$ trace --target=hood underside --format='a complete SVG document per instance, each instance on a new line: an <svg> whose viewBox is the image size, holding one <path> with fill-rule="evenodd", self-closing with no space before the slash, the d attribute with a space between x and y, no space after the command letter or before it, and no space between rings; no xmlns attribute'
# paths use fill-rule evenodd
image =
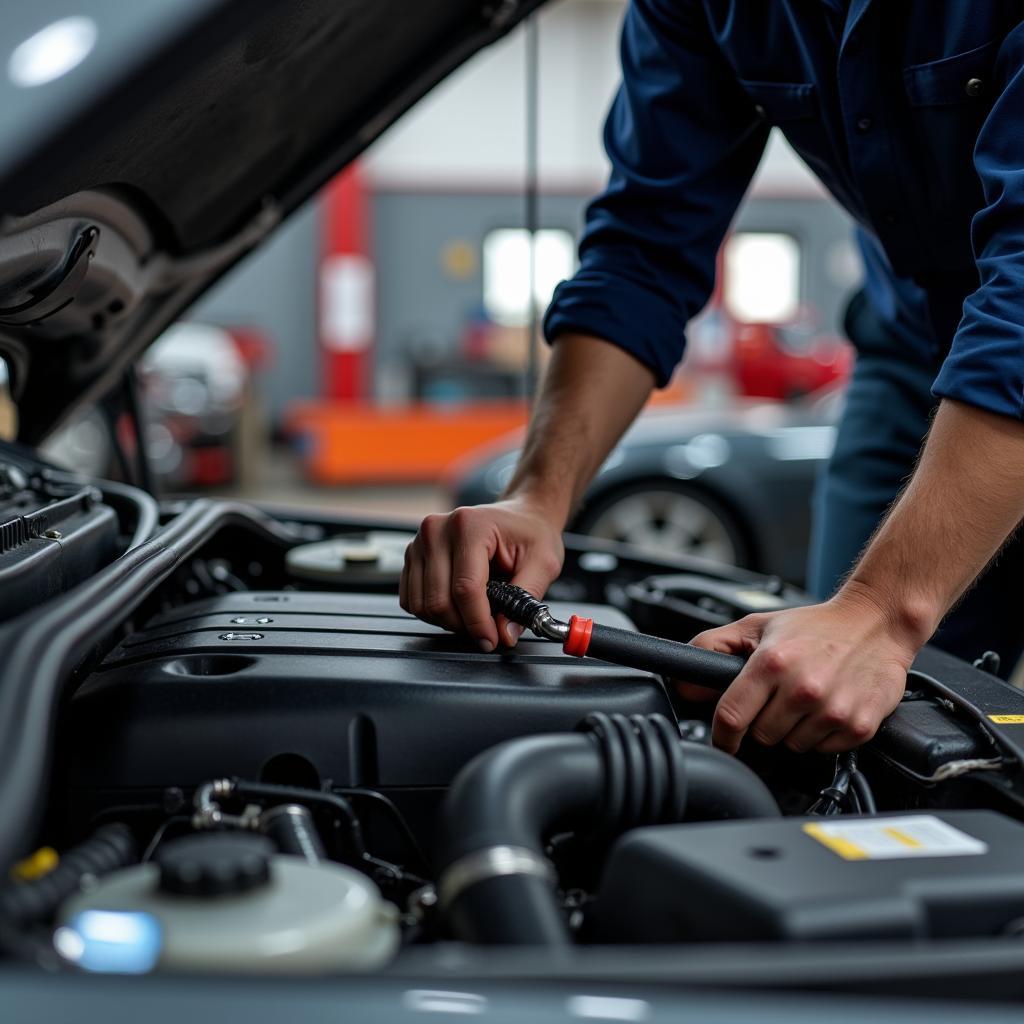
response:
<svg viewBox="0 0 1024 1024"><path fill-rule="evenodd" d="M153 0L145 4L91 0L85 12L58 0L45 0L6 13L0 35L0 63L9 65L0 82L0 353L9 365L21 440L35 444L82 402L98 397L120 378L135 357L190 303L441 79L489 42L501 36L544 0L445 0L427 4L396 0ZM17 84L12 69L18 48L46 26L88 21L95 41L80 65L53 81L33 87Z"/></svg>

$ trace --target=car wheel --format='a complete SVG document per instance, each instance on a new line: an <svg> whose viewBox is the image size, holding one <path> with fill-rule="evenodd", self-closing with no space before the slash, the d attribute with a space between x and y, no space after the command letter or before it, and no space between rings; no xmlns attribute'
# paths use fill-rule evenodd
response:
<svg viewBox="0 0 1024 1024"><path fill-rule="evenodd" d="M701 492L660 481L653 481L610 494L585 510L575 525L577 531L593 537L634 545L647 552L658 555L690 555L730 565L746 567L749 561L749 549L732 515L713 498Z"/></svg>

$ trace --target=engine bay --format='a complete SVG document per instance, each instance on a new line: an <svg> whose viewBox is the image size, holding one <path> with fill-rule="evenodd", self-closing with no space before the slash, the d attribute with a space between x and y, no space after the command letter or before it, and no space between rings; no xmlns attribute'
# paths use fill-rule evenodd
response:
<svg viewBox="0 0 1024 1024"><path fill-rule="evenodd" d="M268 513L221 501L165 506L159 526L140 538L130 494L109 495L100 481L88 501L109 548L116 520L122 551L68 581L67 589L0 624L5 739L0 804L9 823L2 853L14 879L0 890L1 940L7 954L89 972L319 973L392 971L450 949L552 951L585 957L615 948L793 948L894 943L908 952L953 941L1013 942L1024 923L1024 694L977 666L926 648L909 677L905 700L868 745L840 758L746 745L735 758L710 746L711 704L689 704L657 673L566 655L556 645L526 635L515 650L484 654L466 640L414 619L399 608L393 551L408 538L391 524ZM626 547L568 538L566 568L549 595L552 614L678 640L753 610L801 603L806 598L777 581L695 562L653 561ZM310 572L309 547L330 543L343 552ZM25 555L16 538L0 554L0 574Z"/></svg>

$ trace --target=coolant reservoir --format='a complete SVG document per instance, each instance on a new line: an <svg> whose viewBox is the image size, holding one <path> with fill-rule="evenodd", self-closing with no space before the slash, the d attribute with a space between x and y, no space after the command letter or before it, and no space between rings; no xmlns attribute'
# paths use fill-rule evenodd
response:
<svg viewBox="0 0 1024 1024"><path fill-rule="evenodd" d="M272 843L260 836L216 832L166 843L158 852L157 861L113 873L65 903L55 941L59 953L85 970L134 973L155 969L193 972L298 973L369 970L385 965L399 945L398 909L384 901L373 883L357 871L331 862L311 864L298 857L276 854Z"/></svg>
<svg viewBox="0 0 1024 1024"><path fill-rule="evenodd" d="M415 534L396 531L373 531L365 534L343 536L324 541L301 545L289 550L286 555L286 564L290 573L297 578L330 583L344 583L350 586L371 587L396 587L404 565L405 551Z"/></svg>

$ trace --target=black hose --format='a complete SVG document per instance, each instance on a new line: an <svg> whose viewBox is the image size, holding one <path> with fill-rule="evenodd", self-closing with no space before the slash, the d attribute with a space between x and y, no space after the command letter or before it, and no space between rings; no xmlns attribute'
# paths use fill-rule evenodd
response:
<svg viewBox="0 0 1024 1024"><path fill-rule="evenodd" d="M722 691L728 688L745 666L745 658L709 650L678 642L633 631L614 628L594 623L586 652L587 656L634 668L667 676L679 681Z"/></svg>
<svg viewBox="0 0 1024 1024"><path fill-rule="evenodd" d="M368 855L360 821L351 804L346 798L333 793L297 787L268 783L258 783L236 778L232 780L235 796L242 800L251 800L319 806L332 812L345 826L350 853L354 853L358 859L365 859Z"/></svg>
<svg viewBox="0 0 1024 1024"><path fill-rule="evenodd" d="M851 780L852 789L857 798L862 813L869 814L877 814L877 807L871 787L863 773L858 770L852 773Z"/></svg>
<svg viewBox="0 0 1024 1024"><path fill-rule="evenodd" d="M19 927L51 918L65 900L79 891L84 878L88 876L99 877L136 862L138 858L137 844L131 830L123 824L111 823L101 827L87 840L65 853L52 871L36 880L10 885L0 891L0 918Z"/></svg>
<svg viewBox="0 0 1024 1024"><path fill-rule="evenodd" d="M400 810L388 796L378 790L366 787L338 787L333 791L351 801L363 801L374 804L382 809L389 817L392 824L412 854L419 870L430 872L430 865L415 835Z"/></svg>
<svg viewBox="0 0 1024 1024"><path fill-rule="evenodd" d="M360 820L349 800L338 793L270 783L258 783L236 778L232 780L235 796L243 800L286 802L309 806L329 811L345 828L348 844L347 853L354 856L354 860L371 872L381 872L383 878L403 879L415 884L425 884L425 880L397 865L374 856L368 851Z"/></svg>
<svg viewBox="0 0 1024 1024"><path fill-rule="evenodd" d="M310 812L305 806L291 803L274 806L259 815L259 830L274 842L280 853L299 857L311 864L318 864L326 859L326 852Z"/></svg>
<svg viewBox="0 0 1024 1024"><path fill-rule="evenodd" d="M160 512L157 500L148 492L131 484L103 479L86 478L68 470L47 469L45 473L47 479L79 487L89 485L97 487L108 504L115 508L120 504L132 505L135 516L135 524L126 551L132 550L151 538L158 528Z"/></svg>
<svg viewBox="0 0 1024 1024"><path fill-rule="evenodd" d="M561 642L566 653L578 657L588 656L718 690L723 693L746 666L744 658L633 631L614 628L575 617L567 624L551 618L549 607L522 588L503 580L490 580L487 585L487 597L492 611L532 630L536 635Z"/></svg>
<svg viewBox="0 0 1024 1024"><path fill-rule="evenodd" d="M119 499L134 506L136 514L135 525L126 550L132 550L149 539L156 531L159 525L159 506L155 498L146 491L130 485L112 481L103 480L95 482L108 503L114 505Z"/></svg>
<svg viewBox="0 0 1024 1024"><path fill-rule="evenodd" d="M779 816L778 806L760 779L740 761L709 747L682 742L668 719L594 715L584 724L589 733L559 734L515 739L492 748L472 760L456 778L442 806L439 825L438 870L440 903L449 925L457 938L478 943L557 945L569 943L568 929L555 894L550 865L544 856L544 842L555 830L616 835L634 826L672 821Z"/></svg>

